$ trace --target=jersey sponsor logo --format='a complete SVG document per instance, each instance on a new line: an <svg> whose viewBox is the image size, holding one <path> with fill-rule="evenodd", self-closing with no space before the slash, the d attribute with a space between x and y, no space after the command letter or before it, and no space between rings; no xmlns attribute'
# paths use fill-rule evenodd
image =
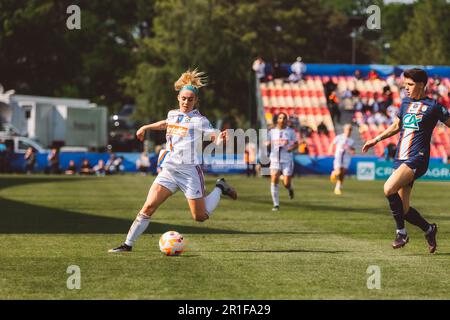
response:
<svg viewBox="0 0 450 320"><path fill-rule="evenodd" d="M167 128L167 135L183 137L186 137L188 134L188 128L183 126L173 125L175 124L169 124Z"/></svg>
<svg viewBox="0 0 450 320"><path fill-rule="evenodd" d="M285 139L274 139L273 138L272 143L279 146L283 146L288 144L289 140Z"/></svg>
<svg viewBox="0 0 450 320"><path fill-rule="evenodd" d="M423 115L411 114L407 113L403 118L403 124L404 128L409 129L416 131L419 130L419 126L418 123L422 121L422 119Z"/></svg>

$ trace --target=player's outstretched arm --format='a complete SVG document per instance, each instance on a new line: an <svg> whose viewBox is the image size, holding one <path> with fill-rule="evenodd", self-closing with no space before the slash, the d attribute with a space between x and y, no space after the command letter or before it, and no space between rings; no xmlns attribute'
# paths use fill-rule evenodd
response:
<svg viewBox="0 0 450 320"><path fill-rule="evenodd" d="M366 142L362 148L363 153L367 152L370 148L374 146L379 142L396 134L400 131L400 120L401 119L397 118L394 123L390 126L388 128L375 138L367 141Z"/></svg>
<svg viewBox="0 0 450 320"><path fill-rule="evenodd" d="M152 130L159 131L166 130L167 126L167 124L166 120L161 120L161 121L154 123L142 126L143 127L140 127L136 133L137 138L141 141L145 140L144 139L145 133L147 130Z"/></svg>

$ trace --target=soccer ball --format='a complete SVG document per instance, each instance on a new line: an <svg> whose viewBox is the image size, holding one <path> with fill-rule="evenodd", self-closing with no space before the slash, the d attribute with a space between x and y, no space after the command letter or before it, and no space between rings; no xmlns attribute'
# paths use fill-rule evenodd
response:
<svg viewBox="0 0 450 320"><path fill-rule="evenodd" d="M175 231L168 231L161 236L159 241L159 245L161 252L168 256L172 256L181 254L185 249L186 243L183 236L179 233Z"/></svg>

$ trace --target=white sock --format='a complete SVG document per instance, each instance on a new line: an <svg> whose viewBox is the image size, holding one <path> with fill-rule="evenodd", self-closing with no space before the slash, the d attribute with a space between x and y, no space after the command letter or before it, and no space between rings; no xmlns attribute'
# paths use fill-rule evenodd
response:
<svg viewBox="0 0 450 320"><path fill-rule="evenodd" d="M150 222L150 218L144 215L140 214L139 213L137 217L130 228L126 239L125 244L129 246L133 246L134 243L137 239L147 228Z"/></svg>
<svg viewBox="0 0 450 320"><path fill-rule="evenodd" d="M336 187L334 187L338 190L342 189L341 188L341 182L339 179L336 183Z"/></svg>
<svg viewBox="0 0 450 320"><path fill-rule="evenodd" d="M277 184L271 183L271 193L274 206L279 206L279 185Z"/></svg>
<svg viewBox="0 0 450 320"><path fill-rule="evenodd" d="M404 229L399 229L395 230L398 232L396 233L402 233L400 234L406 235L407 233L406 228L402 228Z"/></svg>
<svg viewBox="0 0 450 320"><path fill-rule="evenodd" d="M205 205L208 216L210 216L214 213L213 212L219 203L221 196L222 192L220 188L216 187L215 187L211 193L209 193L209 195L205 197Z"/></svg>

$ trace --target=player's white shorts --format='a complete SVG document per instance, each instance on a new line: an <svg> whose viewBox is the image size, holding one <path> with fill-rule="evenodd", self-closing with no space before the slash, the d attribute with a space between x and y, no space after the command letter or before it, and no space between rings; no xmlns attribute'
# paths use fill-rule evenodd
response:
<svg viewBox="0 0 450 320"><path fill-rule="evenodd" d="M291 176L293 175L294 167L294 161L284 162L278 162L271 161L270 166L270 170L273 171L281 171L281 174L284 176Z"/></svg>
<svg viewBox="0 0 450 320"><path fill-rule="evenodd" d="M184 194L187 199L196 199L201 198L205 196L205 190L204 177L203 172L200 166L196 165L186 165L181 169L163 168L154 181L156 183L169 189L172 193L176 192L179 187Z"/></svg>
<svg viewBox="0 0 450 320"><path fill-rule="evenodd" d="M334 170L336 170L342 168L348 169L349 166L351 162L351 156L349 156L343 155L345 156L335 157L333 164Z"/></svg>

